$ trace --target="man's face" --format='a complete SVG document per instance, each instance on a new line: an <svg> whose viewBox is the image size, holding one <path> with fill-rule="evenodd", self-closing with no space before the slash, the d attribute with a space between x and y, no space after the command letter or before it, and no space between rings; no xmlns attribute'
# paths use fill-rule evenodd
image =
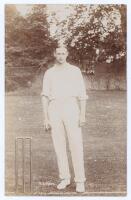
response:
<svg viewBox="0 0 131 200"><path fill-rule="evenodd" d="M55 57L58 63L63 64L65 61L66 63L66 61L68 54L67 50L64 48L57 48L54 54Z"/></svg>

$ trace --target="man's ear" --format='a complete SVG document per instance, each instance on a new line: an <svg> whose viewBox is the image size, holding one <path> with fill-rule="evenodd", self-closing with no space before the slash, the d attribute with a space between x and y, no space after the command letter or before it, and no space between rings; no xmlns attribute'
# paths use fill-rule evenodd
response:
<svg viewBox="0 0 131 200"><path fill-rule="evenodd" d="M56 57L56 53L55 50L53 54L54 56L55 57Z"/></svg>

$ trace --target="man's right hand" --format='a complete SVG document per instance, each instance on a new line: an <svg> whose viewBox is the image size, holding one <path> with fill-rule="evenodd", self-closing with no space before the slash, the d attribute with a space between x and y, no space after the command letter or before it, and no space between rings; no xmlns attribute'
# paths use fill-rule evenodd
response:
<svg viewBox="0 0 131 200"><path fill-rule="evenodd" d="M47 119L45 119L44 122L44 130L47 131L51 129L50 121Z"/></svg>

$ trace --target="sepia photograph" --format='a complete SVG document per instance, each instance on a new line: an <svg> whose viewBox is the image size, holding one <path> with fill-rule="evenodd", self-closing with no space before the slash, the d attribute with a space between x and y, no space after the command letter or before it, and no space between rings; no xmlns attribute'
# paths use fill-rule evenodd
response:
<svg viewBox="0 0 131 200"><path fill-rule="evenodd" d="M114 196L125 197L127 194L127 4L5 4L4 8L5 46L5 160L5 196L11 196Z"/></svg>

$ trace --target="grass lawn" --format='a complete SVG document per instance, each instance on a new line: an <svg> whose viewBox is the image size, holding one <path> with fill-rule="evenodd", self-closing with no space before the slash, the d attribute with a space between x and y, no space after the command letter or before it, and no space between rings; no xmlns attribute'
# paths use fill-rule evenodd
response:
<svg viewBox="0 0 131 200"><path fill-rule="evenodd" d="M86 184L86 191L83 195L93 196L98 195L107 195L111 196L126 195L126 121L126 92L122 91L90 91L87 106L86 124L83 128L84 152L86 176L87 179ZM42 108L40 96L36 95L32 96L22 96L6 95L6 118L5 153L5 190L6 195L15 195L15 167L14 163L15 159L15 137L32 137L32 191L31 195L78 195L75 191L75 184L73 180L73 173L70 155L70 152L68 151L70 163L70 167L72 172L72 183L66 190L60 191L56 190L56 185L59 181L57 164L50 132L44 132L42 125ZM28 167L29 163L27 159L25 174L25 180L27 176L27 189L28 187ZM22 185L21 183L22 177L20 174L19 179L19 195L21 192ZM24 195L28 195L28 191L26 191ZM21 166L18 167L21 171Z"/></svg>

